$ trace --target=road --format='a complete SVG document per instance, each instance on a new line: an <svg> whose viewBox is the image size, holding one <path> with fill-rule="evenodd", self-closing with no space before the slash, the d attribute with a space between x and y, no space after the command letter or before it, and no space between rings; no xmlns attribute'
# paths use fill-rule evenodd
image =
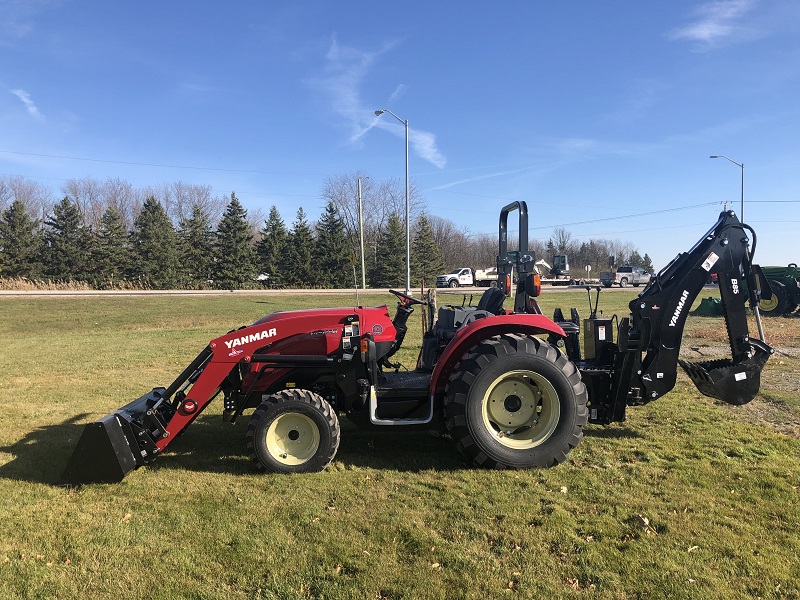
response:
<svg viewBox="0 0 800 600"><path fill-rule="evenodd" d="M356 291L352 289L264 289L242 290L0 290L0 298L29 297L137 297L246 295L270 296L281 295L353 295ZM482 294L488 288L482 287L464 287L460 288L440 288L437 293L441 295L453 294L457 295L470 294ZM584 290L586 286L542 286L543 293L563 292ZM358 294L389 294L389 288L377 289L358 290ZM603 288L604 291L632 291L644 288L620 288L616 286L609 288ZM419 295L419 291L415 291L413 295Z"/></svg>

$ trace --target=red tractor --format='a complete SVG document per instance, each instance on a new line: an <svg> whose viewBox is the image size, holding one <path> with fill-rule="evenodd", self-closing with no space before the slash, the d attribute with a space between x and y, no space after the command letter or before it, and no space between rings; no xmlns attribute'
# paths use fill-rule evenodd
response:
<svg viewBox="0 0 800 600"><path fill-rule="evenodd" d="M750 338L747 331L745 295L757 314L759 268L753 264L746 229L732 212L722 212L717 223L689 252L680 255L655 277L630 306L631 316L621 319L596 317L596 307L583 323L584 345L580 343L581 319L574 308L568 321L558 309L552 320L543 315L535 299L541 290L527 242L528 214L525 202L515 202L502 209L499 222L498 285L487 289L476 306L440 306L392 290L398 299L396 315L391 319L387 306L304 310L273 313L252 324L211 341L170 386L155 389L113 413L87 425L61 479L67 484L120 481L129 471L151 462L196 419L215 397L223 393L224 418L234 423L245 411L253 410L246 434L247 449L261 470L280 473L321 471L333 460L340 441L339 417L344 416L362 427L446 428L467 460L476 465L494 468L550 467L562 462L581 439L586 422L602 424L624 420L627 406L644 404L665 394L675 385L681 335L690 306L710 274L718 274L733 358L698 364L679 362L703 393L736 405L751 401L759 389L760 372L772 351L763 341ZM426 325L415 370L403 371L390 361L405 340L407 320L418 304L426 314ZM515 210L519 218L519 251L507 251L507 218ZM513 311L502 307L511 292L512 270L518 274Z"/></svg>

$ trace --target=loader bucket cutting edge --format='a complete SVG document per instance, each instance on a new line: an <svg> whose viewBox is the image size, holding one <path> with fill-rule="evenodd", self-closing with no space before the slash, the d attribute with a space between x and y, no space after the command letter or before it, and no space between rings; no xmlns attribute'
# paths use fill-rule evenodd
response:
<svg viewBox="0 0 800 600"><path fill-rule="evenodd" d="M725 359L696 363L679 360L680 364L701 393L733 405L742 405L751 401L759 391L760 385L760 374L771 353L771 348L764 349L754 345L754 353L752 357L735 365L731 359Z"/></svg>
<svg viewBox="0 0 800 600"><path fill-rule="evenodd" d="M151 434L141 421L150 408L161 398L165 388L155 388L154 390L114 412L86 425L61 477L60 485L75 485L91 483L116 483L121 481L128 472L152 460L158 451Z"/></svg>

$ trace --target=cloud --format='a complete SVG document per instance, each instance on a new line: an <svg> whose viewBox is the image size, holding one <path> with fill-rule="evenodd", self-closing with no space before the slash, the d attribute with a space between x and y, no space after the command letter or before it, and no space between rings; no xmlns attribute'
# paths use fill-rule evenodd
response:
<svg viewBox="0 0 800 600"><path fill-rule="evenodd" d="M672 40L698 42L702 48L709 48L714 46L722 40L733 36L742 34L745 30L737 21L755 6L756 0L715 0L698 6L692 13L697 18L690 23L669 32L666 37Z"/></svg>
<svg viewBox="0 0 800 600"><path fill-rule="evenodd" d="M390 97L388 103L394 103L397 99L401 97L405 91L407 86L404 84L399 84L395 90Z"/></svg>
<svg viewBox="0 0 800 600"><path fill-rule="evenodd" d="M22 103L26 106L27 111L32 117L38 121L43 121L46 119L39 110L31 98L29 93L27 91L20 89L11 90L11 93L17 96Z"/></svg>
<svg viewBox="0 0 800 600"><path fill-rule="evenodd" d="M332 110L349 124L351 131L348 139L348 143L358 143L368 131L375 127L388 131L401 137L405 137L405 127L389 115L379 118L375 118L374 111L385 107L404 94L408 90L405 84L398 84L384 105L368 104L362 99L361 91L372 70L379 59L397 46L397 42L387 42L377 50L365 51L342 45L334 36L325 56L324 74L307 82L324 95ZM446 159L437 146L435 133L409 127L409 143L414 152L421 158L439 168L444 168Z"/></svg>

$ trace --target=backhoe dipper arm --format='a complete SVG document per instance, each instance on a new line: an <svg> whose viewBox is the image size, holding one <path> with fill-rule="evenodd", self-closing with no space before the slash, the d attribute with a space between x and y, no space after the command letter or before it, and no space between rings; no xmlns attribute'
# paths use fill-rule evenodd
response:
<svg viewBox="0 0 800 600"><path fill-rule="evenodd" d="M674 387L677 375L677 363L681 365L702 393L737 405L750 401L758 391L761 371L772 349L759 339L750 339L747 323L747 290L755 290L755 273L759 268L752 264L748 237L744 229L751 229L740 222L733 211L723 211L715 225L687 252L679 255L650 281L644 290L629 306L631 311L630 332L634 339L638 336L642 368L633 370L632 378L642 390L642 401L646 402L662 396ZM690 363L679 360L680 345L689 310L711 274L717 274L732 358L701 363Z"/></svg>

